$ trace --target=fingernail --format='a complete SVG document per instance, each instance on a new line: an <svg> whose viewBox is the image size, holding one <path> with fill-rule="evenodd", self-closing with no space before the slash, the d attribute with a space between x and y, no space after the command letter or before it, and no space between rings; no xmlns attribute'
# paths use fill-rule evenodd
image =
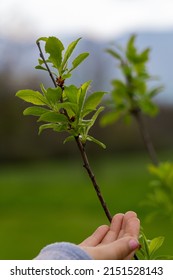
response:
<svg viewBox="0 0 173 280"><path fill-rule="evenodd" d="M137 240L133 239L132 238L129 242L130 249L132 250L136 250L139 246L139 242Z"/></svg>

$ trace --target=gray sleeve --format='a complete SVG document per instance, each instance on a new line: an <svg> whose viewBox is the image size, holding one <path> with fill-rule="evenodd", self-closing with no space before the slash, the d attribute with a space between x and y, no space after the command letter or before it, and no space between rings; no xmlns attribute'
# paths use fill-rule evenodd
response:
<svg viewBox="0 0 173 280"><path fill-rule="evenodd" d="M42 249L39 254L35 259L36 260L91 260L92 258L82 249L78 246L74 244L66 242L61 242L57 243L51 244Z"/></svg>

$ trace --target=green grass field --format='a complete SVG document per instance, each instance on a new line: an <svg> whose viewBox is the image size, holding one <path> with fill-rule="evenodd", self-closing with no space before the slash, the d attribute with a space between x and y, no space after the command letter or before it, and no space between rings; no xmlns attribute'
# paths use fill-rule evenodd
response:
<svg viewBox="0 0 173 280"><path fill-rule="evenodd" d="M15 165L1 166L0 177L0 259L30 259L34 258L42 247L50 243L58 241L67 241L79 243L92 232L95 228L101 224L108 223L84 168L82 166L80 160L66 160L60 161L31 163L20 165ZM172 238L173 230L173 226L164 219L157 218L154 222L148 224L145 220L147 209L141 207L139 203L145 195L148 190L148 186L150 177L147 171L147 165L148 159L132 154L128 156L113 159L109 158L102 161L91 160L91 164L103 194L112 214L129 210L136 210L141 220L145 232L149 238L161 235L165 235L166 239L163 246L160 250L160 254L173 254L173 242Z"/></svg>

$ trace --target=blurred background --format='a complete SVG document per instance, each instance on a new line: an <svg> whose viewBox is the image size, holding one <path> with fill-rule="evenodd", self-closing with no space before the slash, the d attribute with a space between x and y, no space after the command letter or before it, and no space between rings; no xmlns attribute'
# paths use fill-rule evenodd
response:
<svg viewBox="0 0 173 280"><path fill-rule="evenodd" d="M75 52L89 52L90 56L79 68L74 71L73 77L69 82L74 83L78 86L88 80L92 79L92 91L102 90L111 91L111 80L120 74L115 62L110 55L106 54L105 49L116 43L125 45L129 37L133 33L137 34L137 45L140 49L151 47L151 53L148 68L152 75L159 77L159 84L164 85L164 90L155 98L155 102L159 105L160 111L157 117L146 120L153 142L161 160L173 160L173 154L173 4L171 0L89 0L85 1L77 0L47 0L38 1L7 0L0 3L0 249L0 259L30 259L36 256L40 249L47 244L58 241L69 241L79 243L99 225L107 222L82 165L75 143L62 144L64 136L51 131L46 131L38 137L38 125L35 118L22 116L22 112L26 108L26 104L14 96L17 90L26 88L39 89L39 85L43 82L45 87L52 86L47 73L35 69L39 55L35 42L38 37L45 36L57 36L66 47L72 40L82 37ZM123 212L132 209L138 212L146 233L151 238L163 234L166 238L161 254L171 254L173 246L172 235L173 226L165 219L156 219L151 222L147 222L147 208L141 206L140 202L147 193L149 186L150 176L147 171L147 166L150 161L145 153L138 129L135 123L127 127L121 121L114 125L101 129L98 123L92 134L106 144L107 149L103 151L92 143L87 146L88 154L94 171L109 207L112 213Z"/></svg>

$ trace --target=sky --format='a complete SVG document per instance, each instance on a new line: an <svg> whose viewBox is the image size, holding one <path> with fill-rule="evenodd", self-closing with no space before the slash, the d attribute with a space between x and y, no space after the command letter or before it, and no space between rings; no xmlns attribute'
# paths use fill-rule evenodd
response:
<svg viewBox="0 0 173 280"><path fill-rule="evenodd" d="M21 0L6 0L4 1L0 1L0 35L10 37L17 40L20 39L26 40L32 36L47 36L54 33L62 35L65 34L79 34L94 38L95 39L108 39L112 36L118 36L124 33L133 31L134 32L145 30L152 30L156 31L173 30L173 0L31 0L27 1Z"/></svg>

